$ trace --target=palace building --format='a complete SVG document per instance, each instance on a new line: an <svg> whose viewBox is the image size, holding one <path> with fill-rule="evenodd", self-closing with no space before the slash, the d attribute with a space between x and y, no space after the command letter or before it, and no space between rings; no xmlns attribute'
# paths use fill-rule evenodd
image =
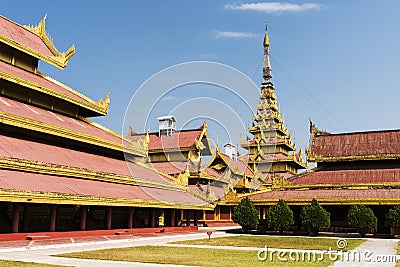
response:
<svg viewBox="0 0 400 267"><path fill-rule="evenodd" d="M127 139L112 131L91 121L90 117L107 115L110 95L96 102L38 71L38 60L63 69L75 52L74 46L64 53L59 52L48 37L45 29L46 17L36 26L22 26L4 17L0 18L0 213L0 232L6 233L11 232L62 231L166 226L176 226L179 220L184 221L188 224L197 224L197 217L201 218L202 210L211 210L215 207L187 188L172 183L173 177L147 166L143 159L148 153L148 137L135 140ZM124 153L131 160L126 163ZM150 147L150 156L154 155Z"/></svg>
<svg viewBox="0 0 400 267"><path fill-rule="evenodd" d="M238 155L234 144L226 144L224 154L218 145L214 149L211 145L206 121L196 129L175 130L173 115L159 117L159 130L154 132L136 133L132 131L125 137L91 121L92 117L107 115L110 102L110 94L97 102L38 71L38 60L64 69L75 52L74 45L64 53L58 51L45 31L46 16L37 26L22 26L0 15L0 233L74 231L165 227L183 225L195 225L232 224L233 208L245 197L249 197L255 204L261 219L265 219L265 210L283 198L294 211L297 229L301 227L299 217L301 208L315 198L331 213L331 231L341 231L346 227L345 218L350 205L365 204L372 208L378 218L378 232L387 232L384 222L384 215L392 206L400 204L400 130L394 130L332 134L318 129L310 122L310 144L306 151L307 161L316 163L316 167L309 171L301 149L297 150L278 107L269 55L270 44L267 29L263 43L264 53L263 78L257 111L248 130L249 136L239 144L249 152L245 155ZM212 156L208 162L202 162L202 156Z"/></svg>
<svg viewBox="0 0 400 267"><path fill-rule="evenodd" d="M306 151L307 161L316 163L316 167L312 169L299 174L298 170L307 168L307 163L302 160L302 151L295 152L295 147L285 127L276 103L276 98L269 59L269 40L267 32L264 39L264 54L263 81L261 86L260 103L258 107L258 112L254 117L255 124L249 127L249 133L255 136L240 144L250 152L240 158L248 160L248 167L254 171L254 176L250 177L249 186L256 180L261 180L254 185L261 185L246 193L238 189L228 191L218 203L214 217L210 214L207 219L219 220L221 209L231 215L234 208L242 198L247 197L253 201L260 214L260 219L265 219L266 210L281 199L285 200L294 211L296 228L301 229L300 212L302 207L309 204L314 198L331 213L331 226L328 231L349 231L345 221L350 205L363 204L369 206L374 212L378 219L377 233L388 233L389 229L384 226L385 216L389 209L400 204L400 130L389 130L332 134L318 130L310 121L310 144ZM225 213L224 220L231 218Z"/></svg>

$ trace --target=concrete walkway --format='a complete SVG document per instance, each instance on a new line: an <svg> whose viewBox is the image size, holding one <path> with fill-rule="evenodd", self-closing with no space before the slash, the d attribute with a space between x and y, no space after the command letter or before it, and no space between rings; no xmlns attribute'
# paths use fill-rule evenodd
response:
<svg viewBox="0 0 400 267"><path fill-rule="evenodd" d="M79 259L58 257L52 256L54 255L75 252L113 248L120 248L136 246L143 246L148 245L157 246L164 245L169 242L206 238L209 236L204 232L195 232L197 233L168 235L153 237L142 237L96 242L91 242L75 244L62 244L34 247L36 246L31 246L29 250L24 247L23 248L19 247L4 249L0 252L0 260L8 260L30 262L42 263L66 266L89 267L102 267L119 266L124 267L139 266L143 266L147 267L152 266L180 266L178 265L172 265L126 262L98 260ZM232 234L227 234L224 232L214 232L212 236L215 237L229 236Z"/></svg>
<svg viewBox="0 0 400 267"><path fill-rule="evenodd" d="M259 251L261 248L251 247L241 247L196 245L172 244L168 244L169 242L207 238L206 232L194 232L196 233L173 234L148 237L128 237L124 239L90 242L74 244L58 244L43 246L20 247L8 248L0 250L0 259L9 260L42 263L67 266L87 267L85 266L97 267L122 266L120 267L143 266L147 267L154 266L180 266L178 265L170 265L143 263L80 259L58 257L52 256L58 254L112 248L118 248L149 245L158 246L192 247L203 248L238 250ZM335 262L333 266L373 266L394 267L396 264L394 256L396 252L395 248L399 240L369 239L355 250L356 254L346 254L342 255L342 259ZM296 252L310 252L312 251L301 250L268 248L268 252L277 251ZM234 236L221 231L213 232L212 238L228 236ZM316 253L321 252L313 250Z"/></svg>
<svg viewBox="0 0 400 267"><path fill-rule="evenodd" d="M341 260L335 261L334 267L350 267L369 266L392 267L396 267L396 261L400 259L399 255L396 256L397 252L395 248L397 247L399 240L391 239L367 239L369 240L356 248L353 252L349 253L344 253Z"/></svg>

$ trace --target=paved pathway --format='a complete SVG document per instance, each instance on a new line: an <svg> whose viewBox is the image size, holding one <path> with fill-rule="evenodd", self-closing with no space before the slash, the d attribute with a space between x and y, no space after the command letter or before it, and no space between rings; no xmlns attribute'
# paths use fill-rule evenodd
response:
<svg viewBox="0 0 400 267"><path fill-rule="evenodd" d="M145 237L129 238L116 240L91 242L75 244L61 244L41 246L32 246L28 249L25 247L18 247L3 249L0 252L0 259L8 260L43 263L66 266L89 267L108 267L119 266L123 267L140 266L180 266L178 265L170 265L143 263L119 262L111 261L80 259L57 257L51 256L53 255L74 252L93 250L112 248L119 248L135 246L153 245L156 246L163 245L169 242L186 240L203 238L207 238L207 234L204 232L195 232L197 233L183 234L174 234L151 237ZM215 232L212 237L219 237L232 235L224 232Z"/></svg>
<svg viewBox="0 0 400 267"><path fill-rule="evenodd" d="M350 267L369 266L392 267L396 267L396 262L399 258L399 256L394 256L397 254L396 247L399 241L400 240L386 239L368 239L368 241L364 243L355 249L353 253L344 254L341 260L335 262L334 267Z"/></svg>
<svg viewBox="0 0 400 267"><path fill-rule="evenodd" d="M79 259L56 257L52 255L74 252L112 248L117 248L148 245L161 246L170 246L208 248L219 249L242 250L255 251L261 249L253 247L234 247L224 246L224 247L200 245L186 245L182 244L176 245L166 243L176 241L206 238L207 236L205 232L197 232L193 233L167 234L158 236L146 237L128 237L120 239L104 241L104 239L98 239L92 242L84 242L73 244L55 244L36 246L34 242L31 247L10 247L0 249L0 259L43 263L67 266L87 267L85 266L96 267L122 266L120 267L143 266L147 267L154 266L179 266L177 265L169 265L142 263ZM350 267L355 266L371 266L394 267L396 264L393 257L382 257L396 254L395 248L399 240L370 239L355 250L361 254L347 254L333 265L337 267L346 266ZM268 248L268 252L275 251L284 251L291 252L293 251L304 252L304 250L299 250L277 249ZM233 234L228 234L224 232L214 232L213 237L231 236ZM382 260L391 261L383 264ZM317 253L319 251L312 251Z"/></svg>

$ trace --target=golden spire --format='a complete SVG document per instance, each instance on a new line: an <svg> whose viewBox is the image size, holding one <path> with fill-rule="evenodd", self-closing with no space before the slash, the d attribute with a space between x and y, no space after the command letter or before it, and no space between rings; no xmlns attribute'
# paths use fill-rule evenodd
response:
<svg viewBox="0 0 400 267"><path fill-rule="evenodd" d="M263 75L264 81L269 81L272 77L272 71L270 63L269 52L269 45L270 45L268 33L268 26L266 22L266 30L264 40L264 44L263 42L264 48L264 58L263 71Z"/></svg>

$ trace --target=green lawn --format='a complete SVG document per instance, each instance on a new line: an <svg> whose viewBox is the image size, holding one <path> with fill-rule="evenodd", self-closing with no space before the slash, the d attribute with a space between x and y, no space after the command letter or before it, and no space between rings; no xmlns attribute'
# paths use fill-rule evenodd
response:
<svg viewBox="0 0 400 267"><path fill-rule="evenodd" d="M32 263L26 262L14 261L0 260L0 266L5 267L42 267L61 267L58 265L52 265L46 264Z"/></svg>
<svg viewBox="0 0 400 267"><path fill-rule="evenodd" d="M398 242L398 246L396 247L397 251L397 254L400 254L400 242ZM396 267L400 267L400 261L397 261Z"/></svg>
<svg viewBox="0 0 400 267"><path fill-rule="evenodd" d="M331 247L333 251L338 249L336 242L339 239L325 238L316 238L294 237L265 236L256 236L243 235L239 236L212 238L209 242L208 238L204 239L182 241L173 243L178 244L202 245L225 246L248 247L257 247L262 248L266 246L270 248L304 249L321 250L327 250ZM365 240L355 239L345 239L347 242L347 247L342 250L350 250L354 249L366 241Z"/></svg>
<svg viewBox="0 0 400 267"><path fill-rule="evenodd" d="M288 266L309 267L325 267L334 264L326 255L323 261L318 260L319 256L314 260L308 261L307 256L305 261L295 261L290 259L288 254L280 256L286 258L286 262L279 261L276 253L273 254L272 263L269 259L270 255L269 253L266 261L259 261L257 257L257 251L241 251L213 249L205 249L182 247L150 246L142 246L138 247L111 249L73 253L58 255L57 256L78 258L93 259L109 260L133 262L157 263L187 265L214 267L227 266L241 266L245 267L268 266L284 267Z"/></svg>

